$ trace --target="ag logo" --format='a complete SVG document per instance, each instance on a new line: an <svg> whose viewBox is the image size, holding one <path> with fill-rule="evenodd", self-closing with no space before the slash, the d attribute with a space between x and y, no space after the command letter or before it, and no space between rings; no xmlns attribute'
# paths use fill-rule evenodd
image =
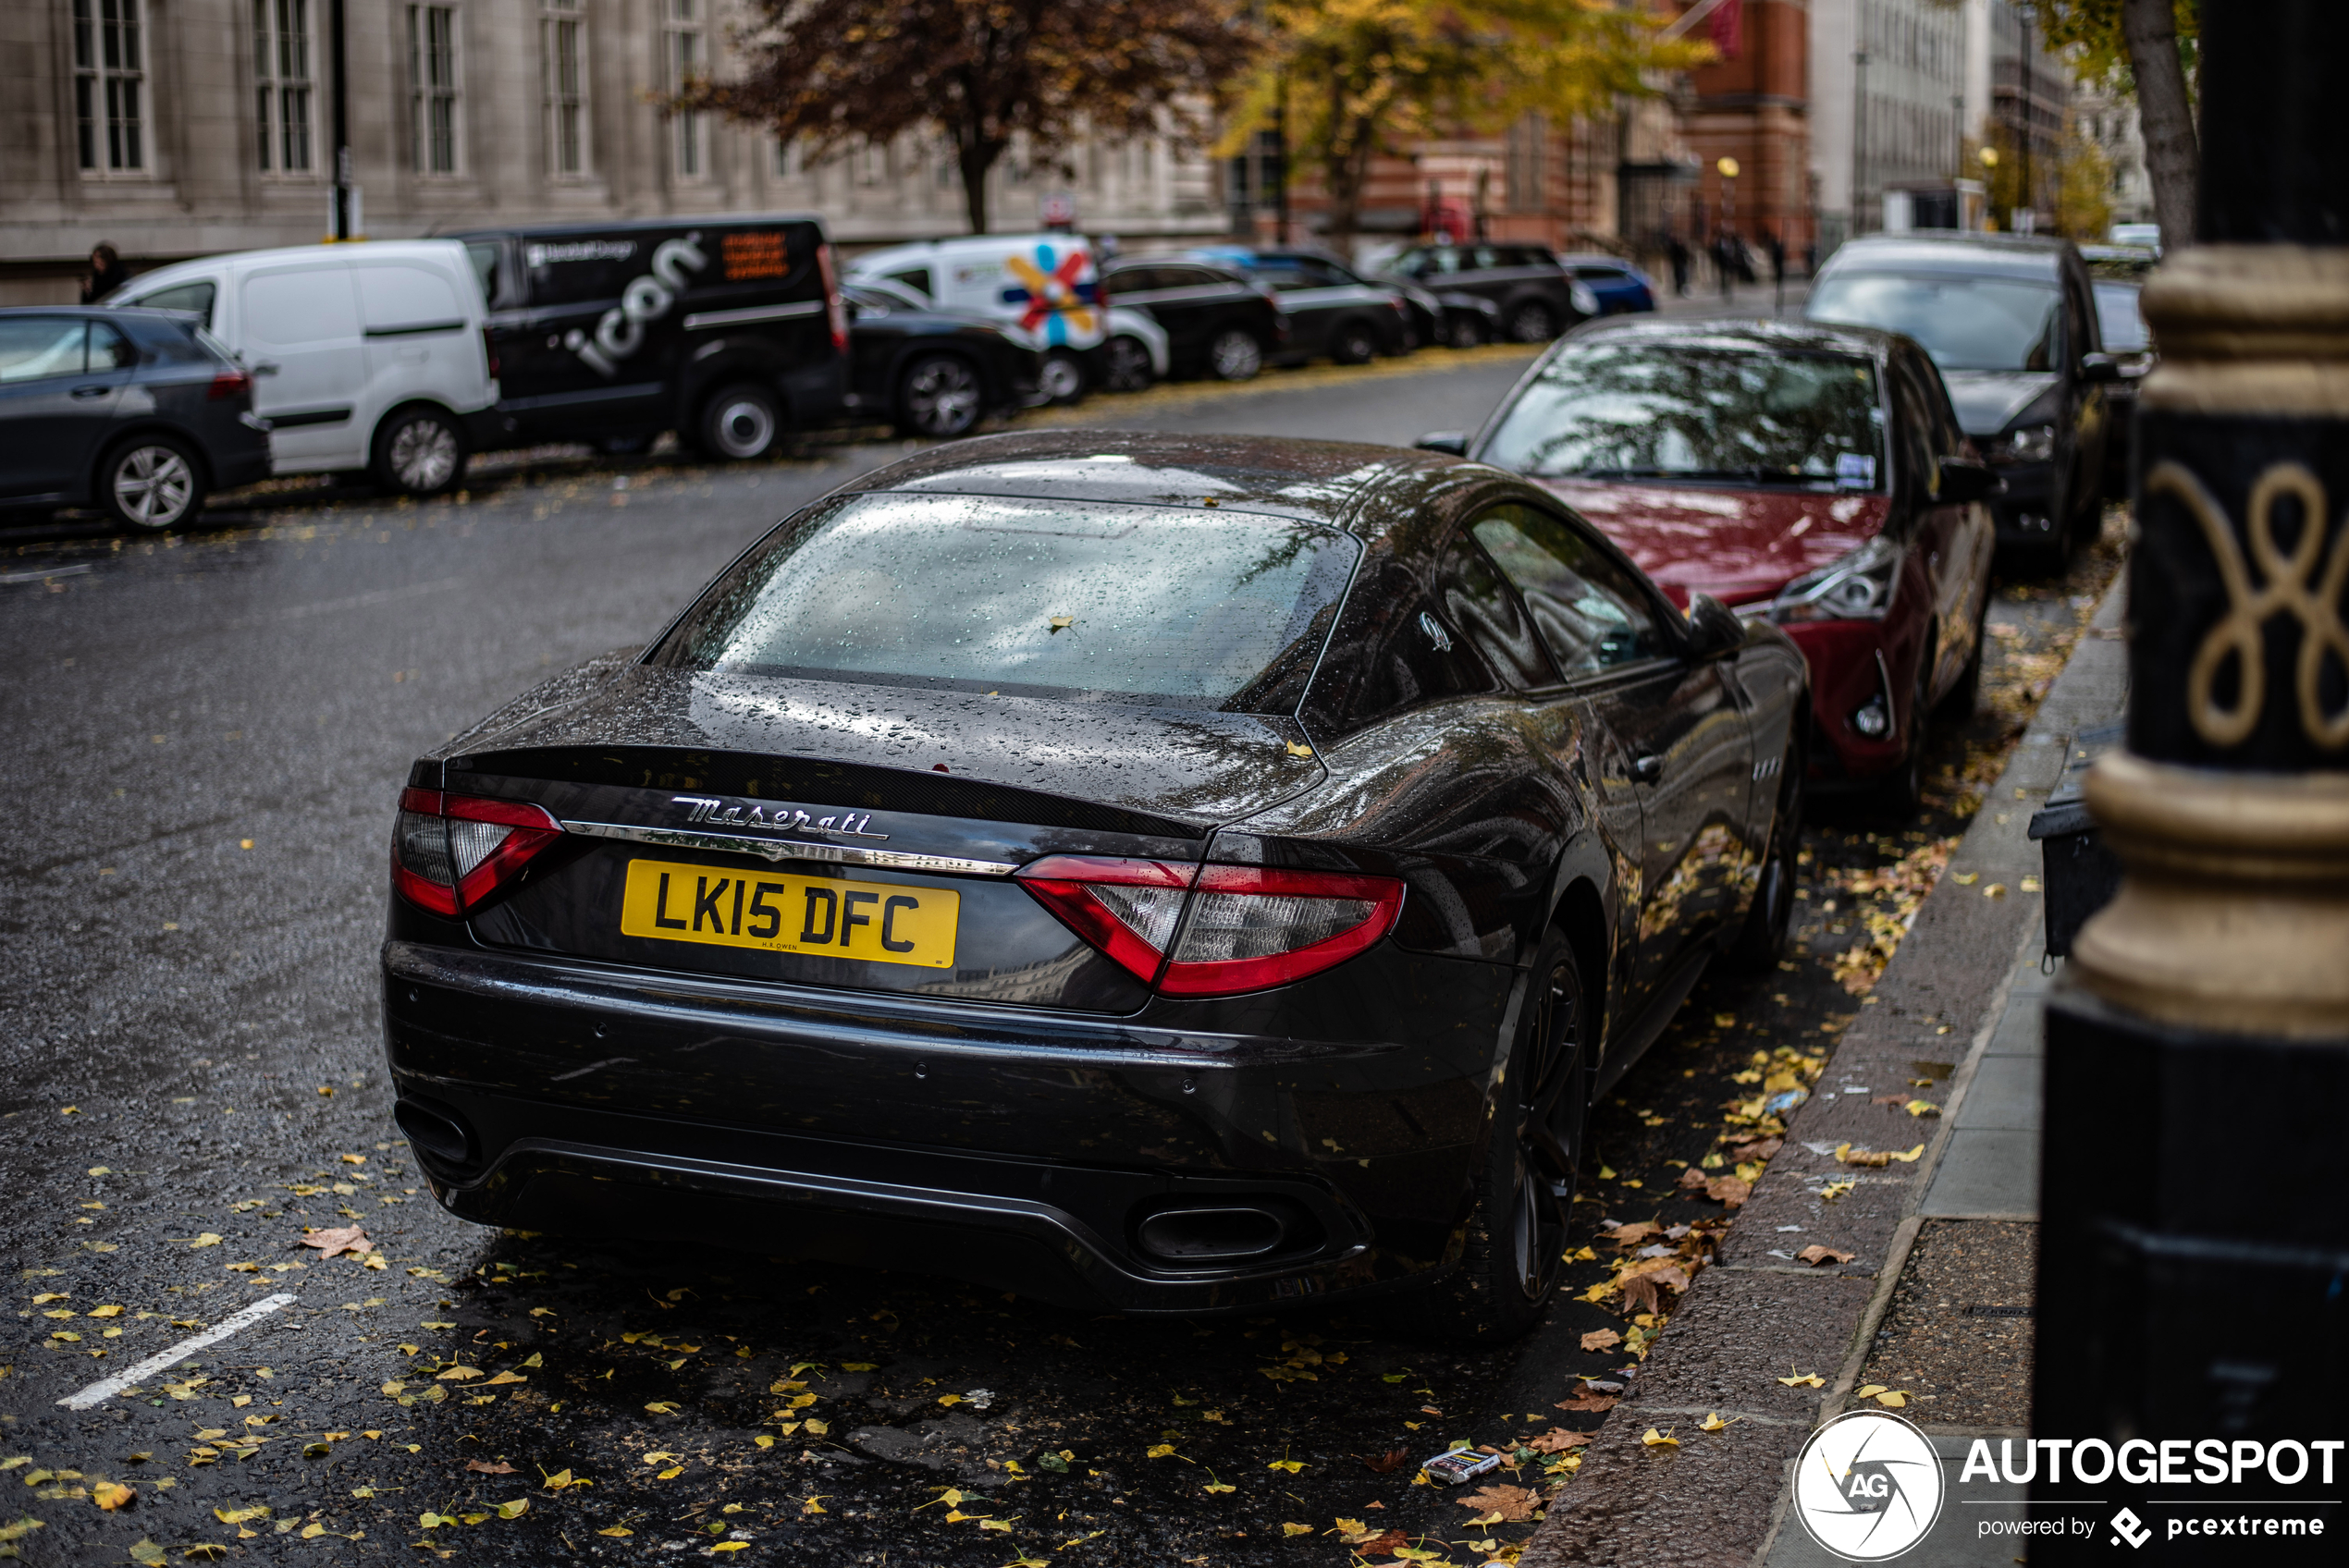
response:
<svg viewBox="0 0 2349 1568"><path fill-rule="evenodd" d="M1811 1537L1829 1553L1850 1562L1873 1562L1898 1557L1926 1536L1943 1506L1945 1492L1942 1464L1927 1439L1912 1423L1888 1413L1864 1409L1840 1415L1814 1432L1798 1461L1794 1495L1795 1511Z"/></svg>

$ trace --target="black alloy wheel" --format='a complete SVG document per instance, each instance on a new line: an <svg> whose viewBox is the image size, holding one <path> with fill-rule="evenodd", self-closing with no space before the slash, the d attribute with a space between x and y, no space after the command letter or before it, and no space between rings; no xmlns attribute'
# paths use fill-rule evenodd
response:
<svg viewBox="0 0 2349 1568"><path fill-rule="evenodd" d="M160 532L179 524L201 510L204 496L203 472L195 454L176 438L152 435L133 437L109 452L99 472L98 496L105 511L117 524L142 532Z"/></svg>
<svg viewBox="0 0 2349 1568"><path fill-rule="evenodd" d="M1589 1026L1579 964L1564 933L1554 928L1545 935L1531 972L1519 1038L1494 1097L1491 1134L1459 1268L1410 1308L1419 1327L1446 1338L1486 1344L1512 1340L1531 1329L1562 1277L1566 1234L1577 1184L1589 1090Z"/></svg>
<svg viewBox="0 0 2349 1568"><path fill-rule="evenodd" d="M1807 789L1807 755L1799 734L1781 762L1781 776L1768 843L1744 925L1728 956L1729 966L1738 973L1754 974L1769 972L1785 954L1795 899ZM1796 725L1808 725L1808 717L1797 715Z"/></svg>
<svg viewBox="0 0 2349 1568"><path fill-rule="evenodd" d="M1378 339L1368 324L1357 318L1342 322L1332 337L1330 351L1333 361L1341 365L1357 365L1366 363L1375 358L1378 351Z"/></svg>
<svg viewBox="0 0 2349 1568"><path fill-rule="evenodd" d="M1445 341L1448 347L1457 349L1474 349L1484 345L1488 340L1487 329L1482 320L1475 316L1463 313L1446 320L1445 330Z"/></svg>
<svg viewBox="0 0 2349 1568"><path fill-rule="evenodd" d="M1104 390L1114 393L1131 393L1149 389L1155 378L1153 361L1148 346L1134 337L1122 335L1112 338L1104 345L1101 384Z"/></svg>
<svg viewBox="0 0 2349 1568"><path fill-rule="evenodd" d="M1252 332L1235 327L1225 329L1216 336L1210 347L1209 362L1214 375L1221 380L1235 382L1251 379L1262 369L1264 357L1262 346Z"/></svg>
<svg viewBox="0 0 2349 1568"><path fill-rule="evenodd" d="M698 445L711 458L735 461L755 460L768 456L776 448L781 430L781 411L773 395L755 384L738 383L722 387L704 404Z"/></svg>
<svg viewBox="0 0 2349 1568"><path fill-rule="evenodd" d="M1522 344L1545 342L1556 337L1558 330L1555 314L1547 304L1539 300L1526 300L1511 308L1506 322L1507 334L1512 341Z"/></svg>
<svg viewBox="0 0 2349 1568"><path fill-rule="evenodd" d="M916 358L900 377L898 426L902 435L944 439L964 435L976 426L982 411L983 395L980 379L969 361L957 354L935 353Z"/></svg>
<svg viewBox="0 0 2349 1568"><path fill-rule="evenodd" d="M452 415L437 409L417 407L399 410L384 422L376 434L372 472L377 484L393 493L420 497L437 496L456 487L464 474L467 456L462 433Z"/></svg>

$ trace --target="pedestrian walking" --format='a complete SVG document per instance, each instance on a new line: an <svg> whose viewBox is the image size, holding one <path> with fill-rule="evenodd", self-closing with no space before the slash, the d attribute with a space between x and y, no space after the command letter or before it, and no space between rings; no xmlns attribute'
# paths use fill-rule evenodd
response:
<svg viewBox="0 0 2349 1568"><path fill-rule="evenodd" d="M91 252L91 270L81 284L80 302L86 304L96 303L129 280L130 275L122 263L116 248L110 242L100 242Z"/></svg>
<svg viewBox="0 0 2349 1568"><path fill-rule="evenodd" d="M1688 297L1691 259L1688 245L1676 234L1666 236L1666 249L1676 296L1683 298Z"/></svg>
<svg viewBox="0 0 2349 1568"><path fill-rule="evenodd" d="M1716 235L1712 247L1712 256L1719 281L1720 293L1725 300L1733 299L1737 267L1735 237L1726 230Z"/></svg>
<svg viewBox="0 0 2349 1568"><path fill-rule="evenodd" d="M1775 229L1765 236L1765 252L1769 261L1771 278L1775 292L1777 311L1782 313L1785 308L1785 276L1786 251L1782 238Z"/></svg>

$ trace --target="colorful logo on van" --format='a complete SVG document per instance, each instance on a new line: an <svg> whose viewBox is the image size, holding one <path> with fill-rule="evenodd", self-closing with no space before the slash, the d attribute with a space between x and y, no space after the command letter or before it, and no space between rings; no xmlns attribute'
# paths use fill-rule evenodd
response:
<svg viewBox="0 0 2349 1568"><path fill-rule="evenodd" d="M633 278L621 291L621 303L601 315L592 335L572 328L563 338L564 345L607 379L617 378L620 361L633 355L642 345L646 326L666 316L686 286L685 272L705 269L708 259L699 246L701 235L696 231L664 241L654 250L648 273Z"/></svg>
<svg viewBox="0 0 2349 1568"><path fill-rule="evenodd" d="M1038 245L1033 262L1016 252L1006 258L1006 267L1025 290L1006 289L1006 302L1026 302L1019 325L1028 332L1041 332L1045 343L1065 345L1073 337L1090 339L1102 329L1097 304L1099 290L1088 249L1071 248L1055 263L1053 246Z"/></svg>

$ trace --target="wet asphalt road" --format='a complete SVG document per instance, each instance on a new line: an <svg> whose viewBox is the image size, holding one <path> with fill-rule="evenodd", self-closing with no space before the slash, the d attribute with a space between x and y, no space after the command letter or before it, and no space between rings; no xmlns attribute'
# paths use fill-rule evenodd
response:
<svg viewBox="0 0 2349 1568"><path fill-rule="evenodd" d="M387 1114L374 986L391 804L412 755L517 691L586 655L648 638L700 583L787 509L899 449L845 445L750 470L557 462L482 474L466 500L417 506L292 495L209 514L206 528L163 541L120 541L70 525L0 542L0 772L11 806L0 841L0 1247L15 1292L0 1365L0 1546L39 1564L141 1561L448 1558L513 1564L626 1558L649 1550L756 1561L924 1564L1347 1563L1337 1520L1401 1530L1437 1561L1506 1559L1532 1525L1482 1517L1413 1475L1445 1446L1595 1427L1604 1409L1556 1410L1576 1379L1635 1364L1579 1344L1587 1331L1632 1329L1621 1309L1565 1297L1520 1345L1468 1355L1340 1313L1174 1323L1085 1316L923 1278L793 1263L784 1230L730 1254L483 1231L444 1217L424 1196ZM1853 913L1822 913L1812 887L1802 960L1765 984L1709 983L1594 1123L1587 1219L1719 1219L1720 1204L1673 1194L1674 1177L1717 1145L1753 1050L1816 1055L1860 1004L1831 977ZM1474 423L1523 363L1499 351L1351 380L1321 372L1220 398L1168 390L1097 409L1105 424L1389 438ZM1947 808L1897 829L1854 821L1813 835L1814 876L1886 862L1962 826ZM292 1304L85 1412L55 1402L269 1295ZM2077 616L2063 584L2002 601L2013 680ZM1937 753L1960 769L2019 727L1994 704ZM359 1225L380 1248L366 1261L303 1248L303 1228ZM1494 1478L1536 1488L1553 1457L1523 1455ZM1602 1263L1580 1262L1569 1292L1605 1279ZM109 1483L137 1494L114 1512L97 1505Z"/></svg>

